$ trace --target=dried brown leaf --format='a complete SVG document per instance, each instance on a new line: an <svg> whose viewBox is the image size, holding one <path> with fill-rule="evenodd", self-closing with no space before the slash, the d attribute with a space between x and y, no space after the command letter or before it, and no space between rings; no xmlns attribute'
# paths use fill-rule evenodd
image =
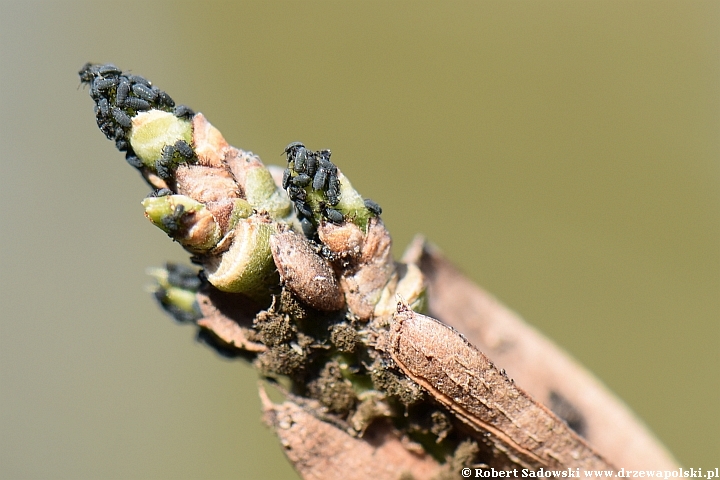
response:
<svg viewBox="0 0 720 480"><path fill-rule="evenodd" d="M389 425L377 422L362 438L355 438L334 425L320 420L295 403L288 401L281 404L273 404L261 387L260 394L263 406L265 422L274 429L280 439L287 457L301 476L306 480L399 480L403 478L411 478L415 480L431 480L440 470L439 464L428 455L411 453L404 445Z"/></svg>
<svg viewBox="0 0 720 480"><path fill-rule="evenodd" d="M434 399L446 407L475 433L474 438L492 447L493 459L487 463L494 468L505 469L520 467L534 470L539 468L552 469L615 470L560 419L530 397L502 372L494 366L490 360L453 329L430 317L418 314L400 304L392 322L388 341L385 346L393 359L407 376L424 388Z"/></svg>
<svg viewBox="0 0 720 480"><path fill-rule="evenodd" d="M558 413L569 412L582 427L580 433L595 449L616 466L628 469L675 469L679 465L627 407L611 393L589 372L518 316L468 279L436 249L419 236L407 250L404 260L418 265L427 277L429 314L461 332L499 367L504 369L511 378L534 398Z"/></svg>
<svg viewBox="0 0 720 480"><path fill-rule="evenodd" d="M210 287L197 293L196 298L204 318L197 321L198 325L210 331L219 339L226 344L249 352L263 352L268 349L264 344L247 339L254 318L259 308L253 301L239 294L231 294L225 293Z"/></svg>

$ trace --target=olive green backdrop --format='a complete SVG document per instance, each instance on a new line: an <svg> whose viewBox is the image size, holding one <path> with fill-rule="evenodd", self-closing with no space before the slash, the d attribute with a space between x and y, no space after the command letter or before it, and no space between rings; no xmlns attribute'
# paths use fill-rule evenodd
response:
<svg viewBox="0 0 720 480"><path fill-rule="evenodd" d="M4 479L295 478L272 434L261 424L255 372L242 362L225 360L194 342L193 329L175 325L143 290L150 282L143 269L188 256L143 218L140 202L148 188L95 126L91 101L75 74L86 61L111 62L149 78L180 102L202 112L237 146L257 152L266 163L281 163L280 152L289 141L301 140L314 149L327 148L359 191L381 204L399 254L417 231L425 234L468 274L587 365L643 418L686 467L720 467L720 2L286 2L279 3L35 2L0 3L0 477Z"/></svg>

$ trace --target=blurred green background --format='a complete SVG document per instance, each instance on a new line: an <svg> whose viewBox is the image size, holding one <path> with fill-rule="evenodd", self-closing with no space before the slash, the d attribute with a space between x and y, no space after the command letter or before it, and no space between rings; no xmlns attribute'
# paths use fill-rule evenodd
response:
<svg viewBox="0 0 720 480"><path fill-rule="evenodd" d="M32 2L0 2L0 306L0 479L296 478L272 433L261 424L255 372L242 362L225 360L195 342L193 329L175 325L142 289L150 283L143 270L168 260L185 261L187 255L144 219L139 202L149 190L95 126L91 101L75 73L86 61L109 62L147 77L178 101L204 113L232 144L258 153L266 163L282 163L280 152L289 141L302 140L312 149L327 148L360 193L381 203L399 255L416 232L424 233L471 277L573 354L626 401L686 467L717 468L720 455L720 3L716 1L462 2Z"/></svg>

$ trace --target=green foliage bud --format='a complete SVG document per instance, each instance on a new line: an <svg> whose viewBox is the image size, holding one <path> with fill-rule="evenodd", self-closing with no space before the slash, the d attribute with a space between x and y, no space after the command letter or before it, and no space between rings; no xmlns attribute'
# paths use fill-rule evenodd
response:
<svg viewBox="0 0 720 480"><path fill-rule="evenodd" d="M221 230L214 218L204 205L184 195L168 195L160 197L147 197L142 202L146 217L155 225L164 231L190 251L197 252L207 251L215 247L221 239Z"/></svg>
<svg viewBox="0 0 720 480"><path fill-rule="evenodd" d="M354 223L364 231L367 230L368 219L372 216L368 209L365 207L364 200L356 190L352 186L349 180L342 173L338 171L338 177L340 184L340 199L335 208L344 214L348 219Z"/></svg>
<svg viewBox="0 0 720 480"><path fill-rule="evenodd" d="M135 153L145 166L154 168L156 162L162 155L163 148L167 145L174 145L179 139L191 144L192 140L192 123L188 120L177 117L172 113L156 109L139 113L132 118L132 126L129 135L129 141Z"/></svg>
<svg viewBox="0 0 720 480"><path fill-rule="evenodd" d="M164 268L151 268L147 270L147 274L155 278L156 284L150 290L165 310L179 322L193 322L202 316L195 296L200 285L200 281L195 270L179 265L169 264Z"/></svg>
<svg viewBox="0 0 720 480"><path fill-rule="evenodd" d="M210 257L203 263L208 281L221 291L236 293L243 293L258 300L264 300L269 298L269 288L279 283L270 246L270 237L276 230L277 226L264 216L254 215L249 218L241 220L224 241L230 241L228 249L220 255Z"/></svg>
<svg viewBox="0 0 720 480"><path fill-rule="evenodd" d="M234 228L241 220L246 219L252 215L253 211L253 207L246 200L242 199L235 199L234 206L230 218L228 225L230 229Z"/></svg>
<svg viewBox="0 0 720 480"><path fill-rule="evenodd" d="M247 200L252 207L259 211L267 211L273 219L282 219L292 215L292 205L289 199L279 187L275 183L269 171L263 165L255 168L251 168L246 172L245 183L245 192Z"/></svg>

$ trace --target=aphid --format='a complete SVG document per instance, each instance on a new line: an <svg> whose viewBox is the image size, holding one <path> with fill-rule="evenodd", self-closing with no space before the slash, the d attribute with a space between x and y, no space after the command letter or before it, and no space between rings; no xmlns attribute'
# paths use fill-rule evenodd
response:
<svg viewBox="0 0 720 480"><path fill-rule="evenodd" d="M306 168L306 172L310 177L314 176L317 170L318 161L317 160L314 153L309 151L307 154Z"/></svg>
<svg viewBox="0 0 720 480"><path fill-rule="evenodd" d="M117 142L117 140L126 139L126 135L124 130L121 128L117 128L115 131L114 138Z"/></svg>
<svg viewBox="0 0 720 480"><path fill-rule="evenodd" d="M173 113L176 117L189 119L193 117L195 115L194 111L185 105L179 105L174 108Z"/></svg>
<svg viewBox="0 0 720 480"><path fill-rule="evenodd" d="M127 163L136 168L140 168L144 165L143 164L139 157L130 152L127 152L126 155L125 160L126 158Z"/></svg>
<svg viewBox="0 0 720 480"><path fill-rule="evenodd" d="M334 191L336 195L338 195L340 190L340 183L338 178L336 174L336 172L332 173L330 173L328 177L328 194L330 190Z"/></svg>
<svg viewBox="0 0 720 480"><path fill-rule="evenodd" d="M90 85L90 92L89 90L90 95L93 100L98 101L98 99L103 97L103 95L99 90L95 88L94 83Z"/></svg>
<svg viewBox="0 0 720 480"><path fill-rule="evenodd" d="M305 164L307 157L307 152L306 148L302 146L298 146L295 150L294 157L294 168L296 172L301 173L305 171Z"/></svg>
<svg viewBox="0 0 720 480"><path fill-rule="evenodd" d="M116 104L121 107L125 102L125 101L128 96L130 89L130 84L126 77L121 77L116 91Z"/></svg>
<svg viewBox="0 0 720 480"><path fill-rule="evenodd" d="M110 113L110 109L108 101L106 98L100 98L97 104L101 115L104 117L108 117Z"/></svg>
<svg viewBox="0 0 720 480"><path fill-rule="evenodd" d="M322 257L332 261L336 258L336 254L326 245L322 245L319 249L318 252Z"/></svg>
<svg viewBox="0 0 720 480"><path fill-rule="evenodd" d="M333 169L334 165L329 159L324 156L321 151L321 153L318 159L319 167L321 169L323 169L329 172Z"/></svg>
<svg viewBox="0 0 720 480"><path fill-rule="evenodd" d="M326 155L321 152L319 159L319 166L314 178L313 187L317 190L325 190L328 186L328 180L333 177L337 177L337 169L335 165L327 159ZM339 193L339 182L335 190ZM330 152L326 150L322 152ZM334 182L338 182L337 178Z"/></svg>
<svg viewBox="0 0 720 480"><path fill-rule="evenodd" d="M291 183L287 189L288 195L290 199L294 201L298 200L301 201L305 201L307 197L307 194L304 189L295 185Z"/></svg>
<svg viewBox="0 0 720 480"><path fill-rule="evenodd" d="M299 193L302 189L294 185L293 185L291 181L290 184L287 188L287 192L290 199L292 200L296 200Z"/></svg>
<svg viewBox="0 0 720 480"><path fill-rule="evenodd" d="M147 101L152 102L157 98L157 94L153 90L147 86L143 84L136 84L132 86L132 92L139 97Z"/></svg>
<svg viewBox="0 0 720 480"><path fill-rule="evenodd" d="M111 108L113 118L117 121L117 123L126 128L130 128L132 124L131 118L124 112L117 107L113 107Z"/></svg>
<svg viewBox="0 0 720 480"><path fill-rule="evenodd" d="M193 290L195 291L200 288L202 282L196 270L179 264L168 263L166 264L167 278L167 282L173 286L188 290Z"/></svg>
<svg viewBox="0 0 720 480"><path fill-rule="evenodd" d="M340 211L330 208L326 208L324 212L327 219L331 222L335 224L342 224L344 220L344 216Z"/></svg>
<svg viewBox="0 0 720 480"><path fill-rule="evenodd" d="M294 156L295 149L299 147L305 147L303 143L301 142L295 141L297 142L292 142L286 146L283 152L287 155L288 162L289 161L291 161Z"/></svg>
<svg viewBox="0 0 720 480"><path fill-rule="evenodd" d="M110 78L96 78L93 84L94 88L99 91L106 90L115 86L119 83L117 77L112 77Z"/></svg>
<svg viewBox="0 0 720 480"><path fill-rule="evenodd" d="M116 148L120 151L126 151L129 147L129 145L127 141L123 139L119 139L115 141Z"/></svg>
<svg viewBox="0 0 720 480"><path fill-rule="evenodd" d="M303 217L307 218L311 218L313 214L313 213L309 206L303 201L298 201L294 203L298 213Z"/></svg>
<svg viewBox="0 0 720 480"><path fill-rule="evenodd" d="M172 161L174 154L176 150L174 145L165 145L162 150L162 154L161 159L165 164L170 164Z"/></svg>
<svg viewBox="0 0 720 480"><path fill-rule="evenodd" d="M157 87L152 87L157 96L157 100L159 104L164 105L168 107L174 107L175 103L173 99L165 92L161 90L157 89Z"/></svg>
<svg viewBox="0 0 720 480"><path fill-rule="evenodd" d="M97 122L98 126L102 133L104 133L108 139L114 139L116 132L115 126L113 122L107 119L100 117Z"/></svg>
<svg viewBox="0 0 720 480"><path fill-rule="evenodd" d="M381 215L382 211L381 207L375 202L369 199L365 199L364 202L365 207L372 213L376 216L377 216Z"/></svg>
<svg viewBox="0 0 720 480"><path fill-rule="evenodd" d="M182 140L178 140L174 145L175 150L183 157L186 159L190 159L194 157L194 152L192 148L186 141Z"/></svg>
<svg viewBox="0 0 720 480"><path fill-rule="evenodd" d="M327 171L321 166L315 174L312 185L314 190L324 190L327 178Z"/></svg>
<svg viewBox="0 0 720 480"><path fill-rule="evenodd" d="M329 205L334 206L338 204L339 202L339 195L335 190L330 189L326 192L327 202Z"/></svg>
<svg viewBox="0 0 720 480"><path fill-rule="evenodd" d="M162 160L157 160L155 163L155 169L157 173L158 176L162 179L166 180L171 178L171 173L169 168L160 161Z"/></svg>
<svg viewBox="0 0 720 480"><path fill-rule="evenodd" d="M140 98L134 97L127 97L125 101L125 107L138 111L145 110L149 110L151 107L150 103Z"/></svg>
<svg viewBox="0 0 720 480"><path fill-rule="evenodd" d="M161 158L155 162L155 167L158 174L161 178L166 179L171 177L170 169L173 164L173 157L176 150L173 145L164 145Z"/></svg>
<svg viewBox="0 0 720 480"><path fill-rule="evenodd" d="M286 168L283 173L282 183L282 187L283 189L287 189L290 184L291 176L291 174L290 170Z"/></svg>
<svg viewBox="0 0 720 480"><path fill-rule="evenodd" d="M163 189L159 189L155 190L148 195L150 197L161 197L171 195L174 193L172 191L166 188L161 188Z"/></svg>
<svg viewBox="0 0 720 480"><path fill-rule="evenodd" d="M307 197L307 193L305 189L300 187L296 187L294 188L298 188L298 190L295 196L295 199L301 201L306 201Z"/></svg>
<svg viewBox="0 0 720 480"><path fill-rule="evenodd" d="M305 187L311 183L312 179L311 177L305 174L300 174L292 178L292 183L297 186L301 187Z"/></svg>
<svg viewBox="0 0 720 480"><path fill-rule="evenodd" d="M172 214L168 215L162 217L161 221L163 226L167 230L169 234L173 234L177 232L181 228L180 221L185 211L185 207L181 204L177 204Z"/></svg>
<svg viewBox="0 0 720 480"><path fill-rule="evenodd" d="M112 64L101 65L96 67L96 70L100 75L105 76L119 75L122 72L119 68Z"/></svg>
<svg viewBox="0 0 720 480"><path fill-rule="evenodd" d="M307 218L302 218L300 221L301 226L303 233L306 237L311 238L314 236L315 232L315 228L312 222Z"/></svg>
<svg viewBox="0 0 720 480"><path fill-rule="evenodd" d="M141 84L149 87L153 84L150 81L141 76L135 75L128 75L128 80L133 84Z"/></svg>
<svg viewBox="0 0 720 480"><path fill-rule="evenodd" d="M79 76L82 83L90 83L95 76L95 68L92 63L87 62L78 72Z"/></svg>

